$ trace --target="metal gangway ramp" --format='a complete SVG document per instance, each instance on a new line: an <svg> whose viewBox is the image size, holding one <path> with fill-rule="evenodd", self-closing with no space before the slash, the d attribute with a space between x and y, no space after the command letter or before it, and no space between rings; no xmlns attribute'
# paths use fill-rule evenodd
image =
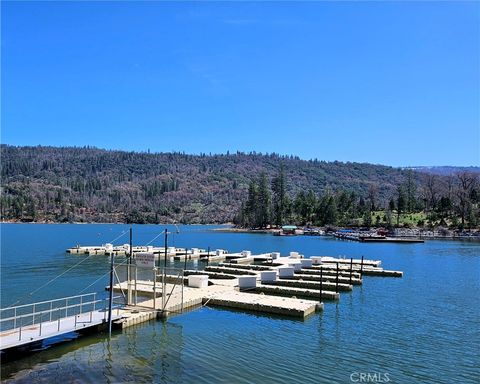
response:
<svg viewBox="0 0 480 384"><path fill-rule="evenodd" d="M69 333L82 331L108 322L108 310L109 298L98 299L96 293L86 294L39 302L0 309L0 350L4 351L11 348L19 347ZM112 321L120 318L120 307L116 306L112 312Z"/></svg>

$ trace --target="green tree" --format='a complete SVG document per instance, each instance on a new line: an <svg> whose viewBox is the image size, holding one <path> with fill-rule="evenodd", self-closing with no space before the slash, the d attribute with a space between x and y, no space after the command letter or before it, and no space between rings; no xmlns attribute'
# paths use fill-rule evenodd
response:
<svg viewBox="0 0 480 384"><path fill-rule="evenodd" d="M286 212L286 184L283 163L278 174L272 181L272 192L273 218L274 224L278 226L282 226L285 220Z"/></svg>
<svg viewBox="0 0 480 384"><path fill-rule="evenodd" d="M248 196L247 200L245 204L244 213L243 215L244 225L250 227L255 227L257 224L256 219L256 215L258 204L258 187L256 181L252 180L249 185Z"/></svg>
<svg viewBox="0 0 480 384"><path fill-rule="evenodd" d="M260 177L258 191L258 196L256 218L256 223L259 228L265 228L270 222L270 212L271 200L270 191L268 185L267 177L265 173L262 173Z"/></svg>
<svg viewBox="0 0 480 384"><path fill-rule="evenodd" d="M368 228L369 228L373 225L372 224L371 210L367 209L363 217L363 225Z"/></svg>
<svg viewBox="0 0 480 384"><path fill-rule="evenodd" d="M405 205L404 209L408 212L414 212L416 207L416 183L414 178L413 171L410 169L407 174L407 178L405 182L404 193L405 191Z"/></svg>
<svg viewBox="0 0 480 384"><path fill-rule="evenodd" d="M397 227L399 226L401 213L402 214L405 210L406 206L406 199L404 190L402 186L399 186L397 192Z"/></svg>

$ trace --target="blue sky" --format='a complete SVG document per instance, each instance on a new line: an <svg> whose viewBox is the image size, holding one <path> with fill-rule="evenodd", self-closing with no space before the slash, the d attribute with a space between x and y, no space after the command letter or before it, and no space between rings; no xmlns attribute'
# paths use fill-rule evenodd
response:
<svg viewBox="0 0 480 384"><path fill-rule="evenodd" d="M480 165L480 75L479 44L480 2L258 2L94 2L2 2L2 59L1 142L14 145L95 146L112 149L220 153L237 150L291 154L310 159L370 162L397 166L420 165Z"/></svg>

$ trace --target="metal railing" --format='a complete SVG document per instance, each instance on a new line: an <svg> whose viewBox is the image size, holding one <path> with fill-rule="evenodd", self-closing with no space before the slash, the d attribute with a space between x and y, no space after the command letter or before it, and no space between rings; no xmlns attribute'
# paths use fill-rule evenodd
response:
<svg viewBox="0 0 480 384"><path fill-rule="evenodd" d="M157 271L155 278L155 282L159 281L162 285L161 291L162 295L162 299L161 310L165 311L168 303L173 294L177 287L181 289L181 307L180 311L183 312L183 306L184 298L183 300L184 290L184 270L179 268L164 268ZM172 285L170 291L167 290L167 283L170 283Z"/></svg>
<svg viewBox="0 0 480 384"><path fill-rule="evenodd" d="M97 299L97 293L85 294L56 299L0 309L0 331L3 332L13 330L19 334L19 340L22 340L22 332L25 327L31 327L38 324L39 337L42 335L42 325L48 322L57 322L57 331L60 331L61 320L74 316L74 327L76 330L78 324L91 323L94 311L103 312L103 320L106 321L108 316L108 298ZM83 314L82 321L78 321L78 317ZM118 315L120 307L116 306L117 313ZM114 299L121 297L117 295Z"/></svg>

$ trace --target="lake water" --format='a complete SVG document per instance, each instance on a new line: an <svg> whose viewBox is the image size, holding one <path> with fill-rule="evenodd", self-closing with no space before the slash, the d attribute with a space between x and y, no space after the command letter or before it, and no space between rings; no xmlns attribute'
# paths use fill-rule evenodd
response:
<svg viewBox="0 0 480 384"><path fill-rule="evenodd" d="M211 226L179 226L179 233L170 235L169 244L181 247L222 248L232 251L250 250L255 253L279 250L283 254L295 250L308 256L323 255L380 259L384 268L404 271L404 278L364 277L363 285L341 295L339 303L325 303L324 312L310 317L303 321L217 309L207 307L171 317L166 321L154 321L113 333L111 340L106 334L81 337L11 362L3 362L1 368L2 381L23 383L54 382L217 383L344 383L361 382L362 375L371 382L410 383L477 383L480 376L480 244L475 242L445 241L428 241L423 244L369 244L343 241L324 237L277 237L269 235L215 232ZM77 294L101 276L106 276L85 292L104 292L109 265L108 257L100 256L92 257L34 294L28 294L80 261L84 256L66 254L64 249L77 245L99 245L113 240L130 227L125 225L77 225L1 224L1 308L19 301L25 303ZM166 226L134 225L134 245L146 244L161 232ZM115 244L128 243L126 233ZM152 244L163 245L163 235Z"/></svg>

